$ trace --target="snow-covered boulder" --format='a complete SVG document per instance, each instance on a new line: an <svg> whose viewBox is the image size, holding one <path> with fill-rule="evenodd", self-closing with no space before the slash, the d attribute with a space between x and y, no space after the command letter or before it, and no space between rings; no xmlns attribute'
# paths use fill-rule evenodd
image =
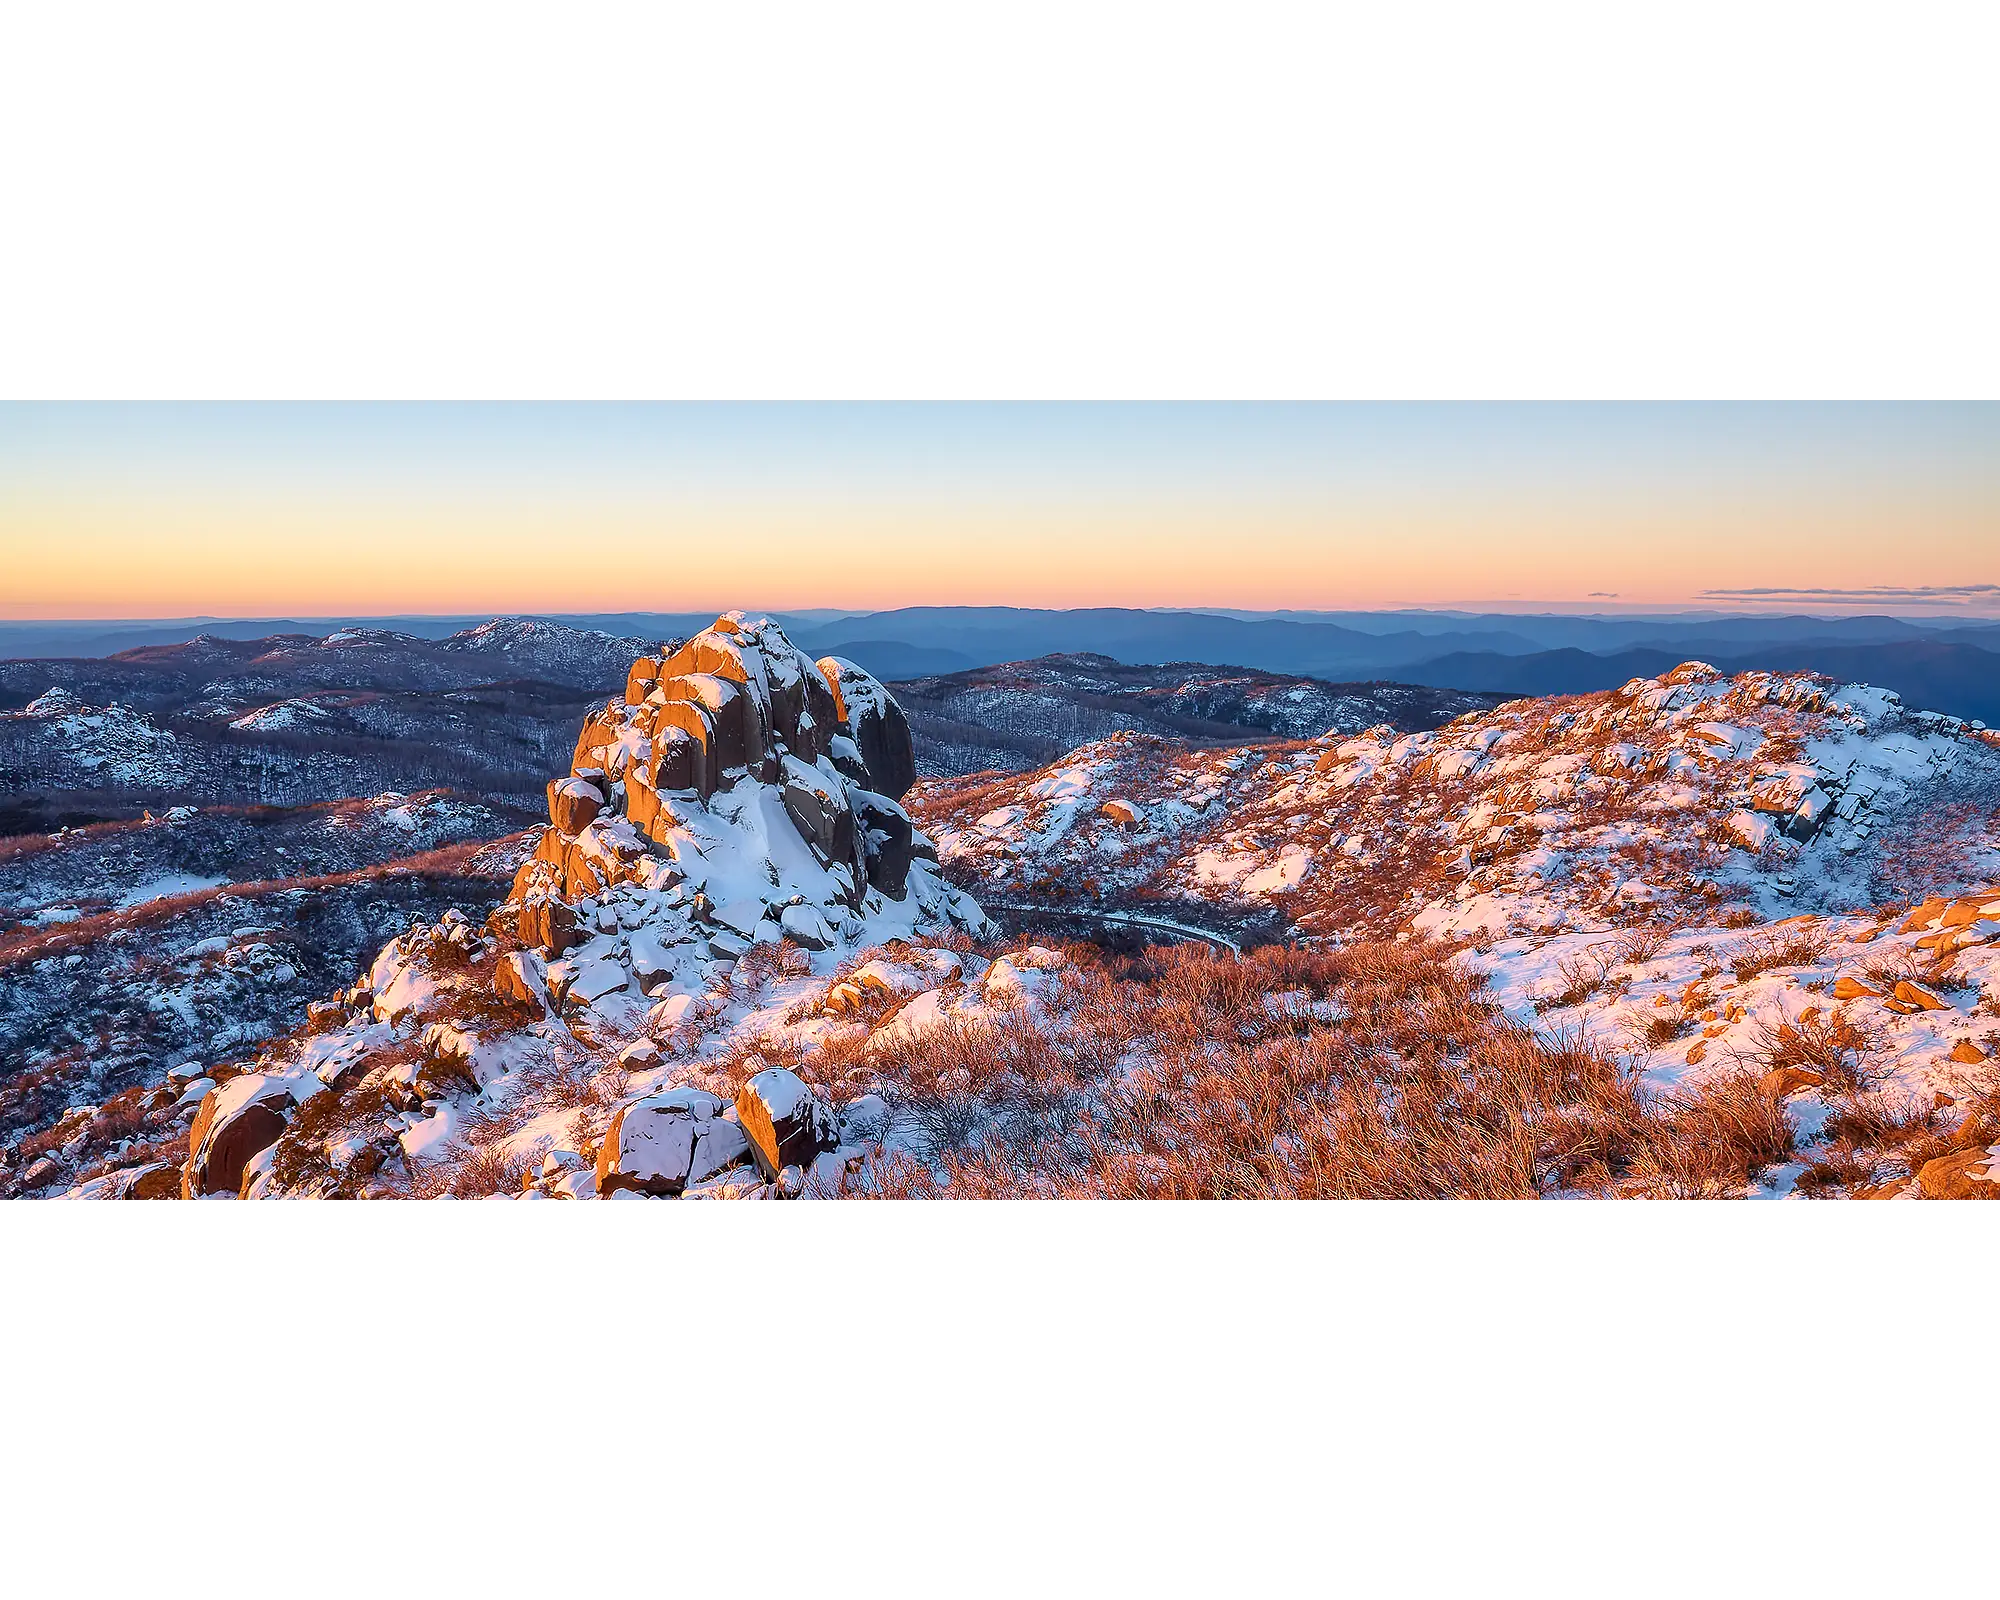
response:
<svg viewBox="0 0 2000 1600"><path fill-rule="evenodd" d="M547 984L547 964L534 949L508 953L495 965L493 983L494 990L503 997L546 1013L552 1004Z"/></svg>
<svg viewBox="0 0 2000 1600"><path fill-rule="evenodd" d="M842 731L852 744L862 772L856 775L867 788L893 800L899 800L915 782L913 747L907 720L892 696L877 679L850 660L829 656L817 662L818 669L833 690Z"/></svg>
<svg viewBox="0 0 2000 1600"><path fill-rule="evenodd" d="M274 1145L287 1125L288 1115L298 1102L293 1084L260 1074L244 1074L212 1090L203 1098L190 1134L190 1154L182 1171L181 1192L184 1199L219 1193L238 1194L246 1167L258 1154Z"/></svg>
<svg viewBox="0 0 2000 1600"><path fill-rule="evenodd" d="M624 1189L654 1196L678 1195L691 1183L702 1182L743 1159L749 1150L743 1130L720 1097L696 1088L676 1088L625 1105L615 1114L599 1151L596 1169L598 1194L608 1196Z"/></svg>
<svg viewBox="0 0 2000 1600"><path fill-rule="evenodd" d="M838 1142L838 1123L833 1111L796 1074L785 1068L769 1068L753 1076L737 1094L736 1113L756 1164L768 1179L775 1181L787 1167L809 1168L819 1154L834 1149Z"/></svg>
<svg viewBox="0 0 2000 1600"><path fill-rule="evenodd" d="M546 787L551 822L560 832L575 835L604 808L605 796L598 786L579 774L567 778L554 780Z"/></svg>

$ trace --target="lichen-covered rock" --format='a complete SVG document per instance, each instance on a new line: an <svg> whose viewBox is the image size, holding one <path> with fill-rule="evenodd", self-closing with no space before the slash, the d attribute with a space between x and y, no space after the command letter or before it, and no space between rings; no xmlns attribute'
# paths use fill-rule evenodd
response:
<svg viewBox="0 0 2000 1600"><path fill-rule="evenodd" d="M768 1180L775 1182L787 1167L808 1168L820 1153L834 1148L839 1141L836 1115L796 1074L785 1068L769 1068L753 1076L738 1093L735 1109L755 1162Z"/></svg>

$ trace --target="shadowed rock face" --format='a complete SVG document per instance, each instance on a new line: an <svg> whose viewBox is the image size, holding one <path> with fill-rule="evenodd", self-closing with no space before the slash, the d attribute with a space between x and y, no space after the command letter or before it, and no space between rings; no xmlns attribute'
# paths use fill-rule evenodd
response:
<svg viewBox="0 0 2000 1600"><path fill-rule="evenodd" d="M859 758L860 772L851 774L868 788L893 800L899 800L913 784L916 776L910 728L902 710L882 684L862 668L840 657L825 657L816 666L832 688L841 725L855 747L854 758Z"/></svg>

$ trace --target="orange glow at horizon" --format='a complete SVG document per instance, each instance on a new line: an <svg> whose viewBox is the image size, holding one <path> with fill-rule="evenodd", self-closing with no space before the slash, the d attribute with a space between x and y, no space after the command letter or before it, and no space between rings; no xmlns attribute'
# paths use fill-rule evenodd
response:
<svg viewBox="0 0 2000 1600"><path fill-rule="evenodd" d="M1814 585L1858 588L1903 577L1883 569L1873 528L1815 521L1810 531L1750 515L1691 533L1668 513L1626 515L1620 526L1490 514L1474 535L1409 515L1175 512L1119 516L942 509L867 516L610 512L450 514L275 507L235 525L217 515L153 515L138 525L110 525L51 509L24 532L11 516L0 527L6 560L0 614L12 617L286 616L696 610L726 607L891 609L902 605L1153 606L1331 609L1517 601L1572 603L1615 596L1618 605L1690 604L1703 588ZM1983 529L1932 526L1922 582L1971 583L1992 578L1992 564L1977 560ZM1803 572L1796 551L1808 542L1815 554Z"/></svg>
<svg viewBox="0 0 2000 1600"><path fill-rule="evenodd" d="M1502 408L1490 423L1443 408L1405 419L1344 457L1314 436L1275 452L1233 407L1199 413L942 413L809 417L816 430L748 456L726 429L802 427L798 417L726 412L692 467L663 468L636 445L627 458L582 461L496 446L486 433L522 422L510 413L431 414L194 414L212 435L198 460L162 449L151 433L103 447L86 437L64 462L33 438L7 471L7 414L0 410L0 618L254 617L835 608L873 611L917 604L1357 609L1402 606L1689 606L1714 589L1990 584L2000 580L2000 469L1983 443L1999 408L1951 420L1943 468L1823 447L1773 472L1726 427L1671 460L1640 459L1630 438L1553 451L1540 439L1474 437L1473 420L1492 432L1597 428L1597 420ZM1235 456L1190 466L1168 445L1130 438L1144 429L1239 432ZM379 430L343 458L314 456L320 424ZM452 425L478 437L442 467L424 453L424 429ZM1037 427L1072 454L1054 465L1007 433ZM980 424L1002 439L907 441L951 427L972 438ZM1467 437L1414 443L1402 435L1449 424ZM1101 459L1076 445L1086 423L1103 434ZM278 441L236 438L280 424L292 430ZM583 429L556 407L547 430ZM170 407L156 431L188 424ZM1670 411L1659 431L1688 424Z"/></svg>

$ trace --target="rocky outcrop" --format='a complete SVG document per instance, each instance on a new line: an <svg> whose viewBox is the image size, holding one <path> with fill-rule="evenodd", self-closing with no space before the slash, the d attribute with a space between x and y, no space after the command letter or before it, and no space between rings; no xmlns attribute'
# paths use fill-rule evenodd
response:
<svg viewBox="0 0 2000 1600"><path fill-rule="evenodd" d="M548 785L550 818L491 925L552 959L573 956L578 976L590 961L623 959L646 989L674 970L677 948L707 958L734 959L757 942L786 940L812 951L856 940L953 926L981 935L992 929L975 902L942 881L934 847L917 832L897 798L915 778L908 724L885 689L862 669L832 658L816 664L792 646L775 623L732 613L671 651L632 662L623 696L589 715L579 734L569 775ZM520 973L500 980L514 998L535 998ZM565 976L551 967L547 988L560 1000Z"/></svg>

